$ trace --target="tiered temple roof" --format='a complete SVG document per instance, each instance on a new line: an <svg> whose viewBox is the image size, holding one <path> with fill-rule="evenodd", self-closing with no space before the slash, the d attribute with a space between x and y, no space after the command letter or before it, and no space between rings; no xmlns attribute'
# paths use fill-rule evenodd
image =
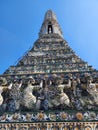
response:
<svg viewBox="0 0 98 130"><path fill-rule="evenodd" d="M37 41L34 44L33 48L27 52L25 56L23 56L16 66L12 66L3 74L14 75L38 74L38 73L41 74L60 73L67 73L72 72L70 73L77 72L91 72L96 71L91 67L93 66L89 66L87 62L84 61L76 55L74 51L69 46L67 41L63 39L63 35L60 27L57 21L56 15L50 10L48 10L45 15L45 17L39 33L39 37Z"/></svg>

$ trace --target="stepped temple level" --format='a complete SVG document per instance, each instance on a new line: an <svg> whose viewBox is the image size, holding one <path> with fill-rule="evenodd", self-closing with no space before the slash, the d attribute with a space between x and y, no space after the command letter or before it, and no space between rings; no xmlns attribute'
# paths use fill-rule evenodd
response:
<svg viewBox="0 0 98 130"><path fill-rule="evenodd" d="M48 10L45 15L39 34L39 38L35 42L33 46L18 62L15 66L10 66L0 77L0 130L98 130L98 71L91 66L77 55L69 45L67 41L64 40L62 31L55 14L52 10Z"/></svg>

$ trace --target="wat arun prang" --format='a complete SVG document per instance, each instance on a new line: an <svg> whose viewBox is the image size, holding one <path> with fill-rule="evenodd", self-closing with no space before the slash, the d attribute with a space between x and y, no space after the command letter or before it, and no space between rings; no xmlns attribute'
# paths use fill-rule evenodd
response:
<svg viewBox="0 0 98 130"><path fill-rule="evenodd" d="M0 112L2 113L0 117L0 121L9 123L14 122L18 122L17 129L26 128L31 129L38 129L38 127L41 129L61 129L86 130L98 130L98 71L93 68L93 67L88 65L88 63L84 61L76 55L74 51L71 49L66 40L63 39L62 31L57 21L56 16L52 10L48 10L45 15L44 20L39 33L39 37L34 44L31 50L29 50L15 66L10 66L0 77ZM12 127L16 130L16 125L12 123ZM21 122L25 122L26 124L21 126ZM8 130L8 126L4 126ZM28 122L32 124L28 125ZM1 122L1 127L3 127L2 124Z"/></svg>

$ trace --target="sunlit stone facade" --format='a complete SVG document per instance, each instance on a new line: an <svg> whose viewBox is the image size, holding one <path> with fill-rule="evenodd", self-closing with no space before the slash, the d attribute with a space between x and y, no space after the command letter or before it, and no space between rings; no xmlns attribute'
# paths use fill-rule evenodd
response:
<svg viewBox="0 0 98 130"><path fill-rule="evenodd" d="M56 16L52 10L48 10L45 15L39 34L39 38L35 42L32 48L18 61L16 65L9 67L0 77L0 114L1 112L0 119L0 130L33 130L98 130L98 71L93 68L93 67L88 65L88 63L84 61L78 56L76 54L69 45L67 41L63 37L62 31L59 24L58 24Z"/></svg>

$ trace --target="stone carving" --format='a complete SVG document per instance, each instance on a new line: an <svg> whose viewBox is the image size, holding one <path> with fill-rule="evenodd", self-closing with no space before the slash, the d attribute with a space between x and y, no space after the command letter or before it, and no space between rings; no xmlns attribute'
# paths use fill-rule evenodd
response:
<svg viewBox="0 0 98 130"><path fill-rule="evenodd" d="M69 78L68 83L64 84L62 84L58 85L58 87L63 89L66 88L66 89L71 88L71 80Z"/></svg>
<svg viewBox="0 0 98 130"><path fill-rule="evenodd" d="M36 104L36 97L32 94L33 92L34 86L31 84L34 84L35 81L34 80L31 76L30 79L29 79L25 82L28 82L24 85L27 85L24 89L22 93L23 95L21 100L23 101L21 101L23 106L27 107L29 109L33 109L35 104Z"/></svg>
<svg viewBox="0 0 98 130"><path fill-rule="evenodd" d="M87 90L89 94L93 97L94 103L98 105L98 91L96 86L98 86L96 84L91 82L91 80L89 80L87 86Z"/></svg>
<svg viewBox="0 0 98 130"><path fill-rule="evenodd" d="M69 97L66 95L67 94L62 91L60 94L60 103L61 105L65 105L70 106L70 102Z"/></svg>
<svg viewBox="0 0 98 130"><path fill-rule="evenodd" d="M7 82L6 78L0 77L0 105L2 105L3 101L3 96L2 95L3 91L7 89L11 89L12 85L12 84L11 82L9 86L7 83Z"/></svg>
<svg viewBox="0 0 98 130"><path fill-rule="evenodd" d="M42 109L43 110L56 109L61 108L59 109L64 109L70 107L70 109L74 109L73 108L80 110L87 109L97 109L98 103L98 93L96 85L98 83L92 83L90 79L86 77L81 78L81 77L76 78L71 75L71 77L63 78L57 75L52 75L50 76L46 75L42 77L29 77L21 79L13 79L12 81L7 81L7 79L0 79L2 80L0 89L1 107L3 107L5 106L8 111L12 111L28 109L34 109L38 110ZM5 94L5 98L3 99L2 93ZM7 83L7 84L4 84L4 82ZM5 92L6 89L6 94ZM8 83L9 82L9 86ZM8 96L7 94L8 92Z"/></svg>
<svg viewBox="0 0 98 130"><path fill-rule="evenodd" d="M1 94L3 91L3 89L0 85L0 104L1 106L3 102L3 98Z"/></svg>

